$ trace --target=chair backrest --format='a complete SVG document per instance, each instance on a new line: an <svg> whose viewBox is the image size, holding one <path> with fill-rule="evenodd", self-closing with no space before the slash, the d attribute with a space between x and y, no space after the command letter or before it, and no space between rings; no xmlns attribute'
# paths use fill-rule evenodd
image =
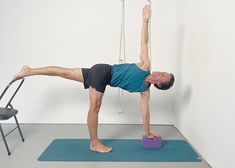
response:
<svg viewBox="0 0 235 168"><path fill-rule="evenodd" d="M13 106L11 104L12 101L15 96L22 85L24 81L24 78L20 78L18 79L12 80L5 88L2 93L0 97L0 102L7 91L13 83L19 80L21 80L18 86L11 97L10 98L5 107L6 108L11 107L9 108L13 108Z"/></svg>

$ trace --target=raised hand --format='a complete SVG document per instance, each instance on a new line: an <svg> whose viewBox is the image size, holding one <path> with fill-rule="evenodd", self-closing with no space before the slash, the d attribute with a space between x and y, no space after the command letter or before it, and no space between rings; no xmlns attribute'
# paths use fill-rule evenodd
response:
<svg viewBox="0 0 235 168"><path fill-rule="evenodd" d="M143 7L142 16L143 22L148 22L148 21L151 16L151 9L150 5L145 5L144 9Z"/></svg>

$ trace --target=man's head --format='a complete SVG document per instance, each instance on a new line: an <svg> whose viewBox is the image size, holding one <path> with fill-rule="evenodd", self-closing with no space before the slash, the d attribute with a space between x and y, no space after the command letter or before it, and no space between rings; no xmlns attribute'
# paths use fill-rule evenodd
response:
<svg viewBox="0 0 235 168"><path fill-rule="evenodd" d="M173 86L175 79L173 74L171 73L164 72L160 72L154 71L152 74L147 77L146 81L150 83L154 84L155 87L162 90L166 90Z"/></svg>

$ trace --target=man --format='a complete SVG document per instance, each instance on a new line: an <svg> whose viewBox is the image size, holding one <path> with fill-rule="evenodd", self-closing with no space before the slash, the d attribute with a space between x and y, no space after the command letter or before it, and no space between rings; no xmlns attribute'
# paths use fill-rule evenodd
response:
<svg viewBox="0 0 235 168"><path fill-rule="evenodd" d="M149 123L150 119L149 110L149 104L150 92L149 88L152 83L156 88L164 90L168 89L172 86L174 82L174 78L173 74L168 73L164 72L159 72L155 71L150 74L150 62L148 54L148 22L151 16L151 10L149 5L147 5L143 8L142 17L143 21L142 25L141 40L141 44L140 63L134 64L118 64L114 65L102 64L97 64L90 68L67 68L52 66L45 67L39 68L31 68L27 66L23 67L20 72L15 75L14 79L35 75L42 75L59 76L68 79L83 82L85 88L89 88L89 94L90 106L88 114L87 120L90 136L90 150L95 151L102 153L106 153L111 152L112 148L104 145L100 142L97 135L98 121L98 115L101 105L103 95L105 91L106 86L109 85L112 87L119 87L130 92L139 92L140 94L142 111L144 134L150 138L154 138L158 134L153 134L150 132Z"/></svg>

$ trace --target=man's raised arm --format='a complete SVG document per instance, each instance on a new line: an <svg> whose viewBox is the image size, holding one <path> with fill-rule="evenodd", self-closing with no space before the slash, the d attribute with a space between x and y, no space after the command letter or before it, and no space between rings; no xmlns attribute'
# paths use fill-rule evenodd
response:
<svg viewBox="0 0 235 168"><path fill-rule="evenodd" d="M141 45L140 62L140 66L145 70L149 70L150 68L150 60L148 54L148 22L151 16L151 10L150 5L146 5L143 9L142 14L143 23L142 23L141 40Z"/></svg>

